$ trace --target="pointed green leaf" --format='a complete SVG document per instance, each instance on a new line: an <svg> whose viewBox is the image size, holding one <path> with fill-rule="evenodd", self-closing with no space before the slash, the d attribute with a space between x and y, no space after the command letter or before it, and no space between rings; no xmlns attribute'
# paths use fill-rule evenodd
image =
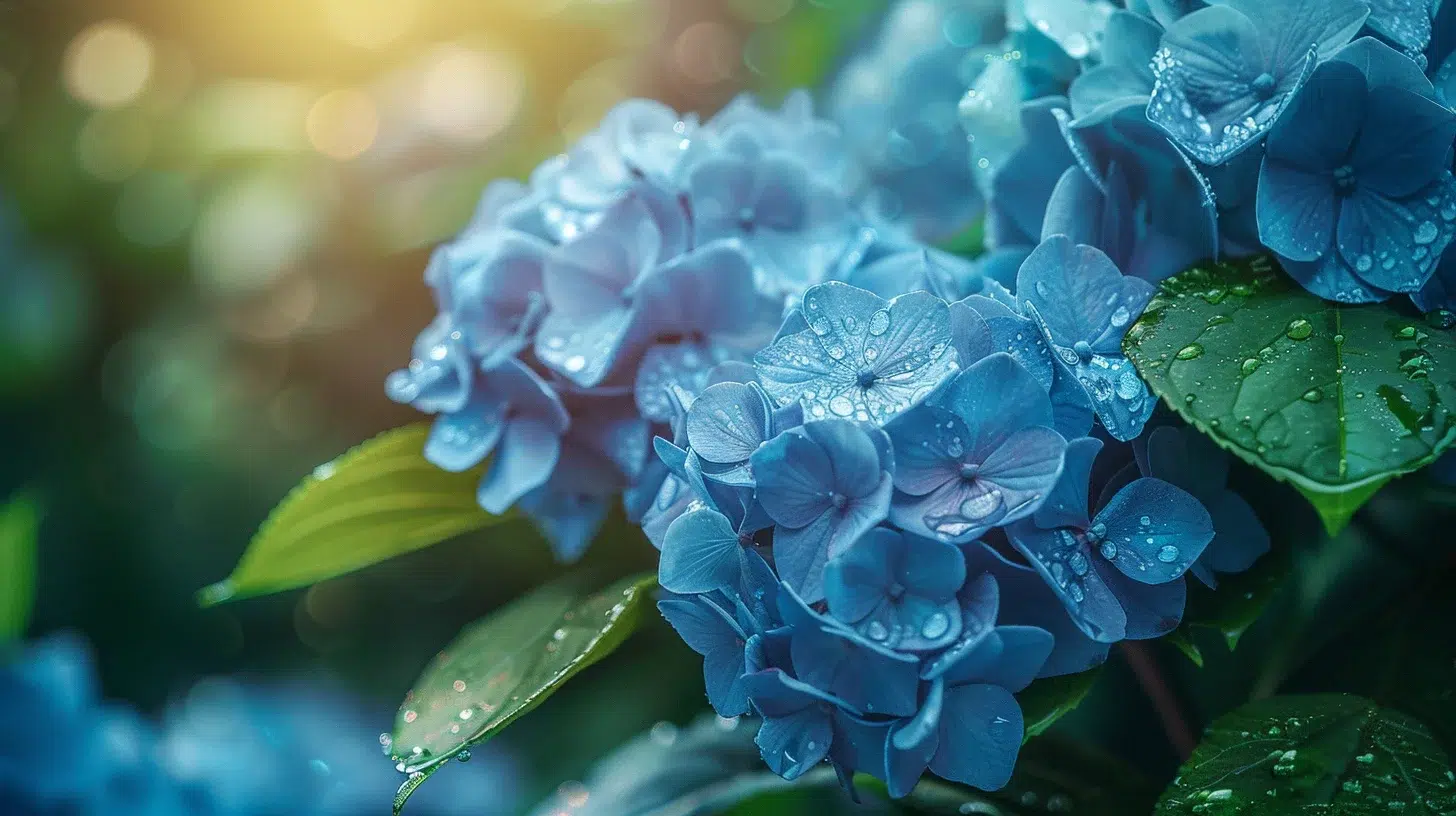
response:
<svg viewBox="0 0 1456 816"><path fill-rule="evenodd" d="M1346 816L1398 813L1431 815L1452 813L1456 806L1456 780L1448 759L1421 722L1353 695L1278 696L1248 704L1216 720L1157 806L1156 814L1237 813L1246 816L1282 816L1319 813Z"/></svg>
<svg viewBox="0 0 1456 816"><path fill-rule="evenodd" d="M262 525L230 577L199 592L199 602L204 606L311 585L499 522L509 516L492 516L477 505L476 492L485 464L459 474L444 471L424 459L423 450L429 431L428 424L416 424L383 433L319 467L290 492Z"/></svg>
<svg viewBox="0 0 1456 816"><path fill-rule="evenodd" d="M1242 459L1295 486L1311 500L1332 535L1343 527L1358 507L1389 479L1425 466L1456 439L1456 339L1451 330L1430 326L1395 300L1360 307L1324 301L1304 291L1263 256L1252 260L1196 267L1166 280L1124 340L1124 350L1152 389L1188 421Z"/></svg>
<svg viewBox="0 0 1456 816"><path fill-rule="evenodd" d="M1043 733L1062 717L1076 708L1090 691L1101 671L1101 666L1075 674L1039 679L1016 696L1022 708L1025 727L1025 739L1028 740Z"/></svg>
<svg viewBox="0 0 1456 816"><path fill-rule="evenodd" d="M407 774L427 773L476 743L481 743L542 702L573 676L615 650L637 627L656 582L655 575L630 577L583 599L560 581L539 589L466 628L427 667L400 707L391 743L394 758ZM402 789L395 802L397 813L416 786Z"/></svg>
<svg viewBox="0 0 1456 816"><path fill-rule="evenodd" d="M1243 635L1257 620L1290 574L1290 553L1288 548L1276 547L1243 573L1219 575L1217 588L1211 589L1191 577L1188 581L1188 599L1180 626L1166 637L1198 666L1203 667L1203 655L1192 634L1195 628L1212 629L1221 635L1229 651L1233 651Z"/></svg>
<svg viewBox="0 0 1456 816"><path fill-rule="evenodd" d="M35 594L37 555L37 538L40 519L39 505L32 497L22 494L0 506L0 643L22 637L30 620Z"/></svg>

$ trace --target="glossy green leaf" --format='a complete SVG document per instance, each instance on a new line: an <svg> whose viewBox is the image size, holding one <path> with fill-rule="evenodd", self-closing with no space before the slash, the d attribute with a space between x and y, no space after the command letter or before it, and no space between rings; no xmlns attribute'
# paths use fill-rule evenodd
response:
<svg viewBox="0 0 1456 816"><path fill-rule="evenodd" d="M1036 680L1016 696L1023 712L1026 740L1042 734L1063 716L1076 708L1089 693L1101 671L1101 666L1080 673Z"/></svg>
<svg viewBox="0 0 1456 816"><path fill-rule="evenodd" d="M1210 588L1190 576L1187 581L1188 597L1182 622L1178 628L1167 636L1170 642L1181 650L1198 666L1203 666L1203 654L1193 635L1195 629L1207 629L1219 632L1229 651L1234 651L1243 635L1255 622L1264 611L1277 591L1283 586L1290 571L1290 554L1287 548L1276 547L1243 573L1219 575L1217 588Z"/></svg>
<svg viewBox="0 0 1456 816"><path fill-rule="evenodd" d="M30 620L35 594L37 555L37 538L40 519L39 505L32 497L22 494L0 506L0 643L22 637Z"/></svg>
<svg viewBox="0 0 1456 816"><path fill-rule="evenodd" d="M1318 813L1345 816L1398 813L1427 815L1451 813L1456 807L1456 782L1448 758L1420 722L1351 694L1273 697L1252 703L1216 720L1157 806L1156 814L1236 813L1245 816L1283 816Z"/></svg>
<svg viewBox="0 0 1456 816"><path fill-rule="evenodd" d="M404 773L427 775L472 745L484 741L541 703L572 676L609 654L637 628L656 582L655 574L625 579L597 593L582 598L565 583L558 582L539 589L466 628L426 668L399 708L391 743L394 758ZM395 801L396 814L419 780L410 780Z"/></svg>
<svg viewBox="0 0 1456 816"><path fill-rule="evenodd" d="M383 433L314 470L273 511L257 532L231 576L198 594L202 606L311 585L499 522L509 516L492 516L477 505L476 492L485 464L459 474L444 471L424 459L423 450L429 431L428 424L416 424Z"/></svg>
<svg viewBox="0 0 1456 816"><path fill-rule="evenodd" d="M1432 327L1395 300L1361 307L1327 302L1307 293L1263 257L1247 261L1196 267L1167 280L1123 341L1125 351L1149 385L1188 421L1242 459L1299 489L1315 506L1331 534L1343 528L1355 511L1387 480L1427 465L1456 438L1456 339L1451 330Z"/></svg>

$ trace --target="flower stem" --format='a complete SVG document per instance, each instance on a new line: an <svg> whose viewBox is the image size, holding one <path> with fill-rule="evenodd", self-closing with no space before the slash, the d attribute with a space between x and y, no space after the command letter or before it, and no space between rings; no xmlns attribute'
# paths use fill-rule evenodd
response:
<svg viewBox="0 0 1456 816"><path fill-rule="evenodd" d="M1187 760L1196 746L1196 738L1184 715L1176 695L1167 683L1156 658L1144 643L1137 641L1122 641L1119 646L1124 658L1136 677L1145 694L1160 720L1167 739L1179 757L1180 762Z"/></svg>

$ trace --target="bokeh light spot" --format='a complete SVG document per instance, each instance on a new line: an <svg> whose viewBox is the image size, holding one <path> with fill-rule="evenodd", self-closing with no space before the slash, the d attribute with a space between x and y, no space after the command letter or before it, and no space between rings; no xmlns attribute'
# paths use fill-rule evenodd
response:
<svg viewBox="0 0 1456 816"><path fill-rule="evenodd" d="M737 35L721 22L703 21L689 26L678 36L673 46L673 55L679 72L690 81L702 84L710 84L725 81L732 77L739 63L741 48Z"/></svg>
<svg viewBox="0 0 1456 816"><path fill-rule="evenodd" d="M451 45L438 50L428 64L423 77L419 100L419 111L426 125L441 136L461 142L481 142L501 132L514 118L522 98L523 82L518 65L501 54Z"/></svg>
<svg viewBox="0 0 1456 816"><path fill-rule="evenodd" d="M98 180L115 182L127 179L143 167L151 148L151 136L145 120L133 111L100 111L90 116L77 135L76 146L77 162L83 170Z"/></svg>
<svg viewBox="0 0 1456 816"><path fill-rule="evenodd" d="M357 90L341 90L328 93L319 98L310 109L306 118L306 129L310 143L319 152L334 159L345 161L358 157L370 148L377 136L379 122L377 108L369 95Z"/></svg>
<svg viewBox="0 0 1456 816"><path fill-rule="evenodd" d="M76 36L67 47L64 62L64 79L69 92L80 101L99 108L119 107L136 99L146 87L152 72L154 55L151 43L139 29L125 21L109 20L91 25Z"/></svg>
<svg viewBox="0 0 1456 816"><path fill-rule="evenodd" d="M419 0L323 0L323 9L326 22L331 32L342 41L359 48L378 49L388 45L409 32L419 15L420 5Z"/></svg>

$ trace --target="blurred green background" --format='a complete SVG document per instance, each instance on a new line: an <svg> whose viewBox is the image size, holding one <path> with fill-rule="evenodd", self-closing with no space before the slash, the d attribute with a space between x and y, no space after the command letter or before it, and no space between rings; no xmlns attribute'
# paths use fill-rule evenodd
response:
<svg viewBox="0 0 1456 816"><path fill-rule="evenodd" d="M38 605L31 635L74 629L92 641L106 694L154 711L207 675L329 678L375 701L382 732L419 668L465 624L562 571L527 524L510 523L302 591L200 611L194 591L228 574L260 520L300 477L356 442L417 417L383 398L383 377L406 360L411 340L435 311L421 276L430 247L463 225L488 179L523 174L592 126L616 100L640 94L707 115L745 87L773 93L822 80L880 3L871 0L0 0L0 497L29 488L44 502ZM1240 470L1249 497L1295 560L1297 577L1233 657L1211 637L1202 673L1164 643L1150 647L1196 728L1254 691L1360 689L1401 678L1357 676L1399 659L1323 651L1333 632L1356 630L1361 648L1405 648L1371 633L1450 621L1450 592L1409 596L1446 604L1446 613L1384 603L1452 572L1435 538L1453 516L1449 506L1432 514L1418 483L1383 493L1339 542L1308 538L1315 521L1288 492ZM592 758L661 718L683 723L704 708L699 660L657 621L501 738L523 758L537 794L583 772ZM1126 662L1114 657L1090 702L1059 727L1133 760L1151 776L1170 776L1177 760ZM655 551L618 518L584 564L602 580L653 567Z"/></svg>
<svg viewBox="0 0 1456 816"><path fill-rule="evenodd" d="M360 440L419 417L383 398L383 376L406 361L413 336L435 312L421 277L430 247L463 226L488 179L519 176L590 128L614 102L643 95L707 115L743 88L780 89L812 80L829 68L846 23L877 3L763 0L0 0L0 497L29 489L45 504L33 638L58 630L80 631L93 645L105 694L155 712L204 676L304 677L341 683L377 703L379 730L389 729L398 700L423 665L461 626L562 571L527 524L509 524L304 591L202 611L193 602L196 590L228 574L265 514L303 474ZM663 625L551 702L507 740L533 770L538 791L583 770L592 758L658 719L685 721L703 707L698 661ZM620 519L584 565L604 579L653 566L656 552ZM573 740L552 739L553 723L575 723Z"/></svg>

